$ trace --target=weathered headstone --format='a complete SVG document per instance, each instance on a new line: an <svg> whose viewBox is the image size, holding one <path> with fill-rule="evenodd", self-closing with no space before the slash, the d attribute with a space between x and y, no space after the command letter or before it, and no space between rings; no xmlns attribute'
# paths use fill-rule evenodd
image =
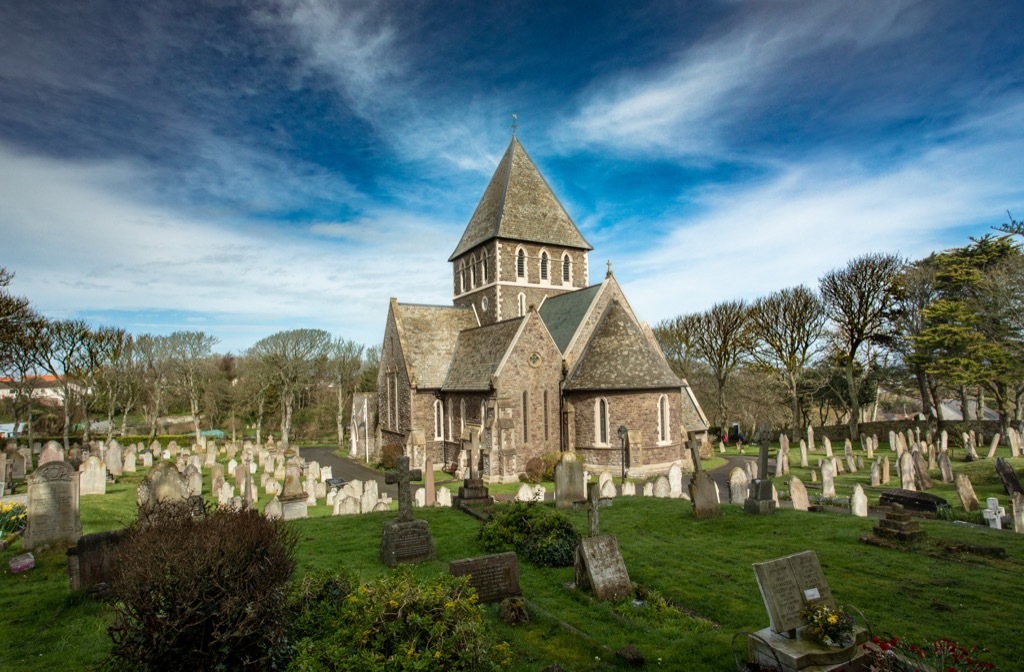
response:
<svg viewBox="0 0 1024 672"><path fill-rule="evenodd" d="M901 480L903 490L916 490L915 481L915 468L913 456L909 450L905 450L900 455L898 462L898 469Z"/></svg>
<svg viewBox="0 0 1024 672"><path fill-rule="evenodd" d="M797 629L804 626L805 622L800 613L811 602L835 609L836 605L827 582L824 577L816 554L812 550L753 565L756 579L771 623L771 632L795 639Z"/></svg>
<svg viewBox="0 0 1024 672"><path fill-rule="evenodd" d="M616 497L617 493L616 488L613 481L609 479L605 481L601 487L600 492L601 498L606 499L612 499Z"/></svg>
<svg viewBox="0 0 1024 672"><path fill-rule="evenodd" d="M941 451L938 456L937 460L937 464L940 471L943 483L949 483L953 482L953 474L951 462L947 451Z"/></svg>
<svg viewBox="0 0 1024 672"><path fill-rule="evenodd" d="M435 547L428 521L414 519L412 508L411 481L422 480L422 470L409 468L410 457L403 455L397 458L396 470L385 473L385 482L398 485L398 518L385 524L380 549L381 561L392 568L400 563L413 563L433 559L435 555Z"/></svg>
<svg viewBox="0 0 1024 672"><path fill-rule="evenodd" d="M103 495L106 491L106 479L107 473L105 464L95 455L90 457L83 463L79 472L80 476L80 495Z"/></svg>
<svg viewBox="0 0 1024 672"><path fill-rule="evenodd" d="M987 456L988 460L994 458L999 445L1002 436L998 433L996 433L993 438L991 442Z"/></svg>
<svg viewBox="0 0 1024 672"><path fill-rule="evenodd" d="M435 505L436 501L435 479L434 472L434 462L427 460L424 466L424 489L425 493L424 502L424 506L431 507Z"/></svg>
<svg viewBox="0 0 1024 672"><path fill-rule="evenodd" d="M282 517L285 521L308 517L308 495L302 487L301 480L301 468L297 463L290 461L285 468L285 479L283 491L278 498L282 507Z"/></svg>
<svg viewBox="0 0 1024 672"><path fill-rule="evenodd" d="M674 498L679 498L682 494L682 468L677 464L673 463L670 467L668 473L668 480L670 488L669 497Z"/></svg>
<svg viewBox="0 0 1024 672"><path fill-rule="evenodd" d="M654 497L654 483L650 482L646 482L643 486L642 492L642 496L647 497Z"/></svg>
<svg viewBox="0 0 1024 672"><path fill-rule="evenodd" d="M858 517L867 517L868 513L868 502L867 497L861 485L858 483L854 485L854 490L850 502L851 515Z"/></svg>
<svg viewBox="0 0 1024 672"><path fill-rule="evenodd" d="M591 590L599 601L624 598L632 592L632 588L615 535L599 535L597 488L592 485L589 492L588 518L589 536L583 538L577 548L575 566L575 581L578 588Z"/></svg>
<svg viewBox="0 0 1024 672"><path fill-rule="evenodd" d="M578 462L574 453L568 452L563 454L561 459L555 466L554 472L555 486L555 496L556 508L571 508L574 502L582 500L586 497L584 472L582 463Z"/></svg>
<svg viewBox="0 0 1024 672"><path fill-rule="evenodd" d="M716 516L720 514L720 506L717 486L706 472L702 471L692 477L689 486L689 492L693 507L694 517L701 518Z"/></svg>
<svg viewBox="0 0 1024 672"><path fill-rule="evenodd" d="M636 496L636 487L634 482L628 481L622 484L622 496Z"/></svg>
<svg viewBox="0 0 1024 672"><path fill-rule="evenodd" d="M523 483L520 487L515 498L516 501L525 502L530 502L534 501L534 497L533 490L529 484Z"/></svg>
<svg viewBox="0 0 1024 672"><path fill-rule="evenodd" d="M970 480L966 474L961 473L956 475L955 479L957 492L963 506L967 512L980 510L980 505Z"/></svg>
<svg viewBox="0 0 1024 672"><path fill-rule="evenodd" d="M1007 495L1012 496L1013 492L1020 492L1024 495L1024 489L1021 485L1014 471L1007 461L1001 457L995 459L995 468Z"/></svg>
<svg viewBox="0 0 1024 672"><path fill-rule="evenodd" d="M737 466L729 472L730 499L730 503L742 505L747 497L749 487L749 483L746 470Z"/></svg>
<svg viewBox="0 0 1024 672"><path fill-rule="evenodd" d="M992 529L1002 530L1002 518L1005 514L1005 508L999 505L999 500L995 497L991 497L987 499L987 506L982 512L984 517L988 522Z"/></svg>
<svg viewBox="0 0 1024 672"><path fill-rule="evenodd" d="M441 486L437 491L437 500L436 505L439 507L452 507L452 495L450 489L446 486Z"/></svg>
<svg viewBox="0 0 1024 672"><path fill-rule="evenodd" d="M27 524L23 538L23 549L28 550L48 546L66 548L76 544L82 533L79 505L79 476L69 463L62 461L52 461L41 464L27 479L28 500L27 511Z"/></svg>
<svg viewBox="0 0 1024 672"><path fill-rule="evenodd" d="M267 504L264 509L264 516L269 519L274 520L283 518L283 507L279 499L275 495Z"/></svg>
<svg viewBox="0 0 1024 672"><path fill-rule="evenodd" d="M929 472L928 465L919 451L914 451L912 454L914 466L914 472L915 480L920 490L924 491L932 488L932 481Z"/></svg>
<svg viewBox="0 0 1024 672"><path fill-rule="evenodd" d="M335 499L333 511L333 515L350 515L359 514L361 509L359 499L346 495L342 491Z"/></svg>
<svg viewBox="0 0 1024 672"><path fill-rule="evenodd" d="M449 564L449 573L454 576L469 576L469 585L476 590L479 602L484 603L498 602L506 598L521 595L518 573L517 557L515 552L503 553L453 561Z"/></svg>
<svg viewBox="0 0 1024 672"><path fill-rule="evenodd" d="M806 488L800 479L794 476L790 480L790 493L793 509L801 511L808 511L809 507L809 500Z"/></svg>
<svg viewBox="0 0 1024 672"><path fill-rule="evenodd" d="M1024 494L1020 493L1015 493L1011 496L1014 527L1015 534L1024 534Z"/></svg>
<svg viewBox="0 0 1024 672"><path fill-rule="evenodd" d="M123 530L113 530L81 536L76 545L67 550L68 570L71 591L86 590L92 592L95 587L97 595L109 593L115 569L114 554L123 536Z"/></svg>
<svg viewBox="0 0 1024 672"><path fill-rule="evenodd" d="M123 475L123 451L120 445L116 440L112 440L110 444L104 452L104 461L109 472L115 477Z"/></svg>
<svg viewBox="0 0 1024 672"><path fill-rule="evenodd" d="M671 488L668 479L663 475L656 477L653 488L652 495L657 498L667 498L670 496Z"/></svg>
<svg viewBox="0 0 1024 672"><path fill-rule="evenodd" d="M800 450L801 460L800 464L801 468L808 468L808 454L807 445L805 441L801 438L800 445Z"/></svg>
<svg viewBox="0 0 1024 672"><path fill-rule="evenodd" d="M826 498L834 498L836 495L834 480L834 468L832 460L825 460L822 464L821 468L822 482L822 496Z"/></svg>
<svg viewBox="0 0 1024 672"><path fill-rule="evenodd" d="M830 439L826 436L823 440L825 451L826 457L830 458L834 456L832 447Z"/></svg>
<svg viewBox="0 0 1024 672"><path fill-rule="evenodd" d="M871 487L879 487L881 483L881 467L880 460L872 461L870 468L870 483Z"/></svg>
<svg viewBox="0 0 1024 672"><path fill-rule="evenodd" d="M898 504L909 510L924 511L936 513L941 509L948 509L949 505L946 500L931 493L905 489L890 489L882 492L879 498L880 505L887 505Z"/></svg>

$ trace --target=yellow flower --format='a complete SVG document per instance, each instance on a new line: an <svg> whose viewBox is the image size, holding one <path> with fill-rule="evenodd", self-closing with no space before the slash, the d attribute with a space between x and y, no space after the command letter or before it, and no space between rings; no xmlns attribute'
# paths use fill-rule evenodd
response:
<svg viewBox="0 0 1024 672"><path fill-rule="evenodd" d="M838 620L837 616L835 614L828 616L828 622L831 624L835 624L839 621Z"/></svg>

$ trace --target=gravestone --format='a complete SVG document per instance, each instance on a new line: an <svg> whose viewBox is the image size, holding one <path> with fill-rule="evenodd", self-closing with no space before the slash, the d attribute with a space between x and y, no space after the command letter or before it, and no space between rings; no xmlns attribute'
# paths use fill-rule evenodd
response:
<svg viewBox="0 0 1024 672"><path fill-rule="evenodd" d="M808 424L807 431L807 443L810 451L815 453L815 443L813 427Z"/></svg>
<svg viewBox="0 0 1024 672"><path fill-rule="evenodd" d="M23 549L27 551L45 546L65 549L77 543L82 534L82 529L79 508L79 475L69 463L62 461L52 461L41 464L27 479L28 500L27 511L27 523L23 538Z"/></svg>
<svg viewBox="0 0 1024 672"><path fill-rule="evenodd" d="M854 485L854 490L850 502L851 515L858 517L868 517L868 501L862 486L859 483Z"/></svg>
<svg viewBox="0 0 1024 672"><path fill-rule="evenodd" d="M898 542L902 544L918 542L924 539L926 532L920 528L919 523L900 505L896 504L892 506L884 518L879 521L879 525L873 528L873 535L869 534L861 538L862 542L874 545L884 546L892 542Z"/></svg>
<svg viewBox="0 0 1024 672"><path fill-rule="evenodd" d="M601 498L607 499L611 499L615 498L617 493L616 488L612 480L609 479L604 482L600 490Z"/></svg>
<svg viewBox="0 0 1024 672"><path fill-rule="evenodd" d="M84 496L89 495L103 495L106 491L106 480L107 472L105 464L96 456L91 456L83 463L79 472L80 476L80 495Z"/></svg>
<svg viewBox="0 0 1024 672"><path fill-rule="evenodd" d="M670 496L671 488L668 479L663 475L657 477L654 483L652 491L652 495L657 498L667 498Z"/></svg>
<svg viewBox="0 0 1024 672"><path fill-rule="evenodd" d="M834 498L836 495L834 480L834 468L832 460L826 460L821 464L822 486L822 497L829 498Z"/></svg>
<svg viewBox="0 0 1024 672"><path fill-rule="evenodd" d="M533 490L527 483L522 483L514 500L521 502L530 502L534 501L534 495Z"/></svg>
<svg viewBox="0 0 1024 672"><path fill-rule="evenodd" d="M439 507L452 507L453 503L452 495L450 489L446 486L441 486L437 491L437 500L436 505Z"/></svg>
<svg viewBox="0 0 1024 672"><path fill-rule="evenodd" d="M980 504L969 478L966 474L961 473L956 475L955 479L957 492L966 512L976 511L980 509Z"/></svg>
<svg viewBox="0 0 1024 672"><path fill-rule="evenodd" d="M264 509L264 516L271 520L283 519L283 507L278 497L274 496L266 505Z"/></svg>
<svg viewBox="0 0 1024 672"><path fill-rule="evenodd" d="M987 498L987 507L982 512L984 517L988 522L991 529L1002 530L1002 518L1005 514L1005 508L999 505L999 500L995 497Z"/></svg>
<svg viewBox="0 0 1024 672"><path fill-rule="evenodd" d="M1024 534L1024 494L1020 493L1014 493L1011 497L1014 529L1015 533L1020 534Z"/></svg>
<svg viewBox="0 0 1024 672"><path fill-rule="evenodd" d="M898 468L901 479L902 489L912 491L917 489L915 483L915 468L913 456L909 450L905 450L900 455L898 462Z"/></svg>
<svg viewBox="0 0 1024 672"><path fill-rule="evenodd" d="M108 471L115 477L123 475L123 451L121 446L116 440L112 440L110 444L104 452L104 461L107 466Z"/></svg>
<svg viewBox="0 0 1024 672"><path fill-rule="evenodd" d="M459 508L466 506L487 506L494 502L480 474L480 466L482 451L482 427L475 425L467 425L463 437L464 449L467 455L468 473L454 501L454 507Z"/></svg>
<svg viewBox="0 0 1024 672"><path fill-rule="evenodd" d="M434 463L428 459L424 466L424 489L425 493L424 500L424 506L429 507L433 507L436 502L436 495L434 469Z"/></svg>
<svg viewBox="0 0 1024 672"><path fill-rule="evenodd" d="M679 498L682 494L682 468L677 464L673 463L669 469L668 474L668 479L670 488L669 497L674 498Z"/></svg>
<svg viewBox="0 0 1024 672"><path fill-rule="evenodd" d="M282 493L278 498L281 504L283 520L292 520L308 517L308 495L302 487L301 482L301 467L295 461L289 461L285 468L285 481Z"/></svg>
<svg viewBox="0 0 1024 672"><path fill-rule="evenodd" d="M152 468L153 464L153 453L148 451L144 451L140 453L141 463L143 467L148 469Z"/></svg>
<svg viewBox="0 0 1024 672"><path fill-rule="evenodd" d="M882 461L882 481L881 481L883 485L888 485L891 480L890 467L890 463L888 455L884 455Z"/></svg>
<svg viewBox="0 0 1024 672"><path fill-rule="evenodd" d="M770 632L790 638L795 638L797 630L806 624L800 612L812 603L836 609L835 602L814 551L805 551L769 561L753 564L755 575L770 621Z"/></svg>
<svg viewBox="0 0 1024 672"><path fill-rule="evenodd" d="M729 472L730 503L742 505L746 500L749 488L749 482L746 470L737 466Z"/></svg>
<svg viewBox="0 0 1024 672"><path fill-rule="evenodd" d="M654 483L650 482L646 482L643 486L642 491L642 496L647 497L654 497Z"/></svg>
<svg viewBox="0 0 1024 672"><path fill-rule="evenodd" d="M880 460L872 461L870 468L870 483L871 487L878 487L881 483L881 469Z"/></svg>
<svg viewBox="0 0 1024 672"><path fill-rule="evenodd" d="M912 454L914 465L914 473L916 483L922 491L932 488L932 481L929 472L929 468L927 463L919 451L914 451Z"/></svg>
<svg viewBox="0 0 1024 672"><path fill-rule="evenodd" d="M335 500L333 510L333 515L350 515L359 514L361 509L360 502L357 498L340 493Z"/></svg>
<svg viewBox="0 0 1024 672"><path fill-rule="evenodd" d="M135 451L130 451L125 454L123 464L123 473L136 473L137 469L137 457Z"/></svg>
<svg viewBox="0 0 1024 672"><path fill-rule="evenodd" d="M694 518L704 518L720 515L720 506L717 486L706 472L700 471L692 477L689 486L689 492L693 507Z"/></svg>
<svg viewBox="0 0 1024 672"><path fill-rule="evenodd" d="M801 468L808 468L808 454L807 445L805 441L801 438L800 445L800 450L801 460L800 464Z"/></svg>
<svg viewBox="0 0 1024 672"><path fill-rule="evenodd" d="M622 484L622 496L636 496L636 487L634 483L630 481L628 481Z"/></svg>
<svg viewBox="0 0 1024 672"><path fill-rule="evenodd" d="M943 483L952 483L954 478L950 459L946 451L941 451L937 459L937 464L940 471Z"/></svg>
<svg viewBox="0 0 1024 672"><path fill-rule="evenodd" d="M991 442L989 450L987 456L988 460L994 458L999 445L1002 436L998 433L996 433Z"/></svg>
<svg viewBox="0 0 1024 672"><path fill-rule="evenodd" d="M435 548L428 521L414 519L412 508L411 481L422 480L422 469L409 469L410 457L403 455L398 457L395 471L385 472L385 483L398 484L398 518L385 524L380 549L380 556L383 563L392 568L400 563L414 563L434 559L435 555Z"/></svg>
<svg viewBox="0 0 1024 672"><path fill-rule="evenodd" d="M1015 491L1024 494L1024 489L1021 485L1014 471L1004 458L998 457L995 461L995 468L1007 495L1011 496Z"/></svg>
<svg viewBox="0 0 1024 672"><path fill-rule="evenodd" d="M109 593L114 574L114 554L123 537L123 530L113 530L81 536L76 545L67 550L68 570L71 591L87 590L91 592L95 587L100 595Z"/></svg>
<svg viewBox="0 0 1024 672"><path fill-rule="evenodd" d="M184 475L187 485L188 496L197 496L202 494L202 472L191 463L185 469Z"/></svg>
<svg viewBox="0 0 1024 672"><path fill-rule="evenodd" d="M826 457L830 458L834 456L832 447L830 439L826 436L823 440L824 445L825 449L825 453Z"/></svg>
<svg viewBox="0 0 1024 672"><path fill-rule="evenodd" d="M632 593L632 587L615 535L599 535L598 490L594 485L588 489L588 521L589 535L581 540L577 548L575 566L575 583L578 588L591 590L599 601L623 599Z"/></svg>
<svg viewBox="0 0 1024 672"><path fill-rule="evenodd" d="M469 576L469 585L476 590L479 602L484 603L499 602L505 598L521 595L518 573L517 557L514 551L453 561L449 565L449 573L454 576Z"/></svg>
<svg viewBox="0 0 1024 672"><path fill-rule="evenodd" d="M65 460L64 448L58 442L51 440L45 444L39 456L38 465L50 462L61 462Z"/></svg>
<svg viewBox="0 0 1024 672"><path fill-rule="evenodd" d="M598 481L598 485L599 491L603 491L606 483L613 483L613 478L609 471L602 471L599 476Z"/></svg>
<svg viewBox="0 0 1024 672"><path fill-rule="evenodd" d="M555 466L554 474L555 486L555 498L556 508L571 508L574 502L585 499L586 495L583 465L577 461L575 454L571 452L567 452L562 455L561 459Z"/></svg>
<svg viewBox="0 0 1024 672"><path fill-rule="evenodd" d="M800 511L809 511L809 500L806 487L800 479L794 476L790 480L790 496L793 509Z"/></svg>
<svg viewBox="0 0 1024 672"><path fill-rule="evenodd" d="M160 462L150 470L137 490L137 500L139 520L145 523L160 506L186 506L188 502L187 484L181 474L171 462Z"/></svg>
<svg viewBox="0 0 1024 672"><path fill-rule="evenodd" d="M890 489L883 492L878 500L881 505L889 505L898 504L909 510L924 511L935 513L940 509L948 508L949 504L946 500L930 493L904 489Z"/></svg>

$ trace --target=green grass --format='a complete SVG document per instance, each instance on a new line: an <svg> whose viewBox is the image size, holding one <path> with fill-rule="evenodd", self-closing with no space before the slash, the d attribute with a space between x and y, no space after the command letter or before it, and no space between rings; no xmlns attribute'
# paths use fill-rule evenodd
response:
<svg viewBox="0 0 1024 672"><path fill-rule="evenodd" d="M803 513L785 509L766 517L748 516L738 507L725 505L721 517L695 521L687 501L618 497L611 508L601 508L601 530L617 536L631 578L703 618L680 614L669 617L635 609L628 603L596 603L588 594L565 587L572 581L572 569L538 569L521 561L519 578L533 618L529 625L511 628L500 622L495 605L485 607L486 617L516 651L514 670L539 670L554 662L575 672L618 669L613 652L632 642L654 667L660 658L664 669L734 670L730 641L736 632L757 630L769 624L750 564L811 548L816 551L837 601L860 608L878 632L888 632L914 640L948 637L991 649L990 660L1003 670L1024 668L1024 652L1017 644L1018 626L1011 616L1024 589L1024 537L936 521L922 521L930 541L915 550L900 551L867 546L858 541L876 522L835 513ZM17 542L0 556L0 608L6 627L0 629L0 670L91 670L100 664L110 645L105 631L110 617L103 606L69 592L64 554L37 554L37 568L16 576L6 570L8 559L22 551ZM310 508L310 519L288 522L298 533L297 573L316 567L347 567L366 579L389 571L377 558L383 524L394 514L331 517L326 504ZM447 561L479 555L477 520L451 509L430 509L415 513L429 521L437 544L437 560L416 566L416 574L426 577L447 571ZM116 527L134 515L134 491L142 475L132 475L109 487L107 495L82 498L83 527L86 533ZM1005 559L946 553L935 542L1001 545L1008 551ZM569 512L578 530L587 530L586 513Z"/></svg>

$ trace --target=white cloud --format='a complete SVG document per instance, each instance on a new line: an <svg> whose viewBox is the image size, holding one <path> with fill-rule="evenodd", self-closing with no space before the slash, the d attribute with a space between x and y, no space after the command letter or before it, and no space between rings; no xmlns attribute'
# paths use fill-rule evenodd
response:
<svg viewBox="0 0 1024 672"><path fill-rule="evenodd" d="M722 187L704 193L697 201L702 213L676 222L666 240L616 266L638 311L653 323L676 314L706 309L717 302L741 297L751 299L781 288L801 284L816 287L819 275L861 254L875 251L896 252L913 259L948 247L968 243L962 227L973 227L969 235L983 235L1005 219L1003 213L1024 201L1024 166L1018 161L1024 150L1024 140L1018 132L1003 133L1024 124L1024 102L1009 101L986 117L965 124L950 138L938 139L934 147L895 166L873 170L833 158L821 158L789 167L761 183Z"/></svg>
<svg viewBox="0 0 1024 672"><path fill-rule="evenodd" d="M174 311L206 318L209 332L225 331L223 348L239 350L277 329L307 326L324 328L360 341L375 342L380 336L389 295L398 295L409 301L443 302L449 299L449 269L436 245L441 236L458 235L425 218L388 211L379 220L369 216L358 223L363 233L359 245L307 235L298 227L252 225L240 231L232 222L183 215L140 202L129 195L136 169L128 163L68 163L17 154L0 145L0 205L0 227L4 232L4 265L17 272L14 291L28 297L39 310L52 317L132 311L142 313ZM394 221L407 222L396 231Z"/></svg>

